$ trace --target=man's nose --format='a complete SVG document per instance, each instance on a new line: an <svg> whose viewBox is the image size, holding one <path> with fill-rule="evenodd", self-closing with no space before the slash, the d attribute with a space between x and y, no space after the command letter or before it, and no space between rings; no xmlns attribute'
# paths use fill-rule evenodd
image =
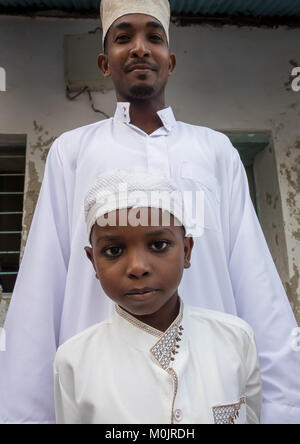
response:
<svg viewBox="0 0 300 444"><path fill-rule="evenodd" d="M136 36L134 40L133 41L133 46L130 52L130 56L137 58L141 58L149 56L151 52L146 40L143 36Z"/></svg>
<svg viewBox="0 0 300 444"><path fill-rule="evenodd" d="M139 279L139 278L147 276L151 274L151 267L146 254L141 252L133 252L128 255L127 270L127 276L132 279Z"/></svg>

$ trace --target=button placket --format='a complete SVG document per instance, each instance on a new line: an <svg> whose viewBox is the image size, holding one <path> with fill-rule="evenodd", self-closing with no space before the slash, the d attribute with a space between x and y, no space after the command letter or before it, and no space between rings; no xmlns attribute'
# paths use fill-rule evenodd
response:
<svg viewBox="0 0 300 444"><path fill-rule="evenodd" d="M159 137L148 137L146 142L146 146L148 166L149 171L160 171L164 173L168 178L170 174L170 168L168 154L167 146L165 136L161 136Z"/></svg>

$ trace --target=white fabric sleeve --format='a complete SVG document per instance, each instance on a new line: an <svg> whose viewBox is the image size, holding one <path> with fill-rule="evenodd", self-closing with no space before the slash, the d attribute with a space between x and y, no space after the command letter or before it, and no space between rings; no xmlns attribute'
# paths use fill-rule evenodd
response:
<svg viewBox="0 0 300 444"><path fill-rule="evenodd" d="M300 380L299 376L300 362L300 353L292 349L292 332L297 326L292 310L267 245L250 197L246 173L237 151L231 147L233 157L232 178L229 213L229 230L230 244L229 261L230 273L238 314L242 318L249 323L254 331L259 357L263 389L263 406L262 423L300 423Z"/></svg>
<svg viewBox="0 0 300 444"><path fill-rule="evenodd" d="M248 336L248 345L246 354L245 359L247 375L246 390L246 414L247 424L261 424L262 400L262 391L260 371L257 350L253 334Z"/></svg>
<svg viewBox="0 0 300 444"><path fill-rule="evenodd" d="M58 343L60 325L60 321L68 263L69 251L68 215L65 188L64 173L58 150L60 140L56 140L49 151L45 169L45 173L27 243L4 327L6 335L6 352L0 352L0 423L55 423L53 384L53 362Z"/></svg>
<svg viewBox="0 0 300 444"><path fill-rule="evenodd" d="M58 370L57 366L54 366L54 386L55 404L56 424L81 424L79 410L76 406L75 397L71 394L74 392L70 388L73 382L71 377L67 375L66 377L68 382L68 388L63 387L62 379L65 379L60 372L64 373L62 370Z"/></svg>

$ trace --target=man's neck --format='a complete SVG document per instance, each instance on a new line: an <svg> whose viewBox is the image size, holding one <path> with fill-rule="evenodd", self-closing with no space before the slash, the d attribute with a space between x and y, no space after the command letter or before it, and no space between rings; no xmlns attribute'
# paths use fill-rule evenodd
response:
<svg viewBox="0 0 300 444"><path fill-rule="evenodd" d="M130 100L130 111L129 109L130 117L130 123L136 126L145 132L145 133L150 134L159 128L163 126L163 124L157 112L158 111L165 108L165 104L164 100L155 101L137 100L136 101ZM118 101L123 101L122 99Z"/></svg>
<svg viewBox="0 0 300 444"><path fill-rule="evenodd" d="M150 103L149 106L145 106L145 104L135 103L131 103L130 110L130 123L131 123L141 129L148 134L150 134L162 126L163 126L162 122L157 112L159 110L164 108L164 106L160 107L153 107Z"/></svg>

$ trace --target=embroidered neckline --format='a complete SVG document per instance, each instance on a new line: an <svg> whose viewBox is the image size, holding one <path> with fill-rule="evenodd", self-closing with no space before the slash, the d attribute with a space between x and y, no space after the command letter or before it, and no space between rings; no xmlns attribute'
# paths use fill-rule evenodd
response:
<svg viewBox="0 0 300 444"><path fill-rule="evenodd" d="M180 299L180 308L178 316L170 326L163 334L153 347L150 350L155 359L164 370L169 370L170 362L176 359L172 356L178 353L177 349L180 347L178 343L181 339L180 336L182 336L183 328L180 324L181 324L183 316L183 303Z"/></svg>
<svg viewBox="0 0 300 444"><path fill-rule="evenodd" d="M117 313L123 318L138 328L152 335L158 337L160 337L165 333L152 327L140 321L132 315L127 312L120 307L120 306L116 305L115 308Z"/></svg>
<svg viewBox="0 0 300 444"><path fill-rule="evenodd" d="M172 356L178 353L179 344L178 343L181 339L183 328L181 324L183 317L183 308L184 304L180 298L180 305L179 314L173 322L165 332L156 329L140 321L117 305L115 307L118 314L136 327L152 335L159 338L152 348L150 350L151 355L161 368L163 368L169 375L172 379L174 388L174 393L172 403L171 423L174 424L174 404L178 389L178 377L174 369L169 364L176 359Z"/></svg>
<svg viewBox="0 0 300 444"><path fill-rule="evenodd" d="M183 308L184 304L180 298L180 305L179 314L173 322L165 332L156 329L144 323L133 316L117 305L115 307L116 311L121 317L125 319L136 327L158 338L158 340L150 350L151 353L160 366L167 371L171 362L175 359L172 355L179 353L175 350L179 348L178 342L182 339L180 337L184 328L180 325L183 317Z"/></svg>
<svg viewBox="0 0 300 444"><path fill-rule="evenodd" d="M123 318L138 328L158 338L162 338L169 334L170 330L174 330L175 324L179 329L179 324L181 323L183 315L183 303L180 298L180 305L179 312L177 316L173 322L168 328L165 332L159 330L146 324L139 320L129 313L116 304L115 308L116 312ZM156 346L154 345L151 350Z"/></svg>

